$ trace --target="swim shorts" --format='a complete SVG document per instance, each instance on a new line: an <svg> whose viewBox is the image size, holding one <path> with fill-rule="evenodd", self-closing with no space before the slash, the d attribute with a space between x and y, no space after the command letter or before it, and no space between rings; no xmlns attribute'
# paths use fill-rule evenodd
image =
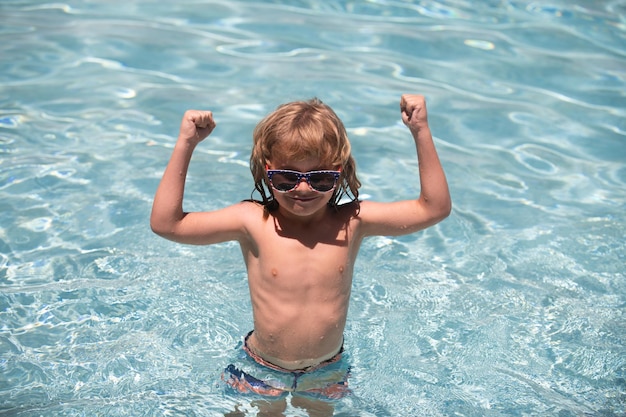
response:
<svg viewBox="0 0 626 417"><path fill-rule="evenodd" d="M350 373L350 368L342 348L338 354L316 366L300 370L288 370L267 362L253 353L247 346L247 341L252 332L249 332L237 354L237 361L226 368L222 375L222 379L230 387L241 393L251 393L274 397L281 397L291 393L305 394L321 398L338 399L350 394L347 381Z"/></svg>

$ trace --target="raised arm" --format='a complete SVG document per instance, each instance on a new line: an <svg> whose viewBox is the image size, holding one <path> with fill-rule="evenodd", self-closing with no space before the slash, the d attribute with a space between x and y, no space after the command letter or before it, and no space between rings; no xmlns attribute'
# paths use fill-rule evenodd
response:
<svg viewBox="0 0 626 417"><path fill-rule="evenodd" d="M204 111L188 110L184 115L181 123L179 136L154 198L150 222L151 227L154 232L162 237L182 243L199 244L213 243L237 238L235 230L240 227L231 220L241 218L233 215L232 211L238 210L234 207L206 213L184 213L183 208L183 197L187 173L192 154L196 146L212 132L216 125L210 111Z"/></svg>
<svg viewBox="0 0 626 417"><path fill-rule="evenodd" d="M426 104L423 96L406 94L401 96L400 107L402 120L409 129L412 135L416 145L419 168L419 177L421 190L419 198L415 200L399 201L391 203L379 203L363 201L361 211L365 235L398 235L411 233L425 228L435 224L447 217L451 210L451 201L447 181L434 144L428 122Z"/></svg>

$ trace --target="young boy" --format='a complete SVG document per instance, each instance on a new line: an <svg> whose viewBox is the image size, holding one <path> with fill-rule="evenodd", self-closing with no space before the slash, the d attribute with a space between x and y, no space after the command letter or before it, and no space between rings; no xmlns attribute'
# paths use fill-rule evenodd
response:
<svg viewBox="0 0 626 417"><path fill-rule="evenodd" d="M358 181L344 125L330 108L316 99L282 105L255 127L251 166L256 188L263 201L245 201L211 212L184 212L182 205L186 175L194 148L212 132L216 125L210 111L187 111L182 120L179 137L155 196L150 222L154 233L176 242L203 245L235 240L239 242L247 269L255 328L246 338L244 350L255 363L279 373L279 383L265 381L232 366L227 369L228 383L240 389L275 395L285 392L307 391L324 393L332 397L338 386L331 386L326 379L317 387L313 381L302 382L309 373L337 362L341 354L355 259L363 238L376 235L394 236L412 233L435 224L448 216L452 207L447 182L434 145L428 124L425 99L418 95L402 95L400 103L401 117L413 136L417 149L420 177L420 195L418 199L385 203L358 200ZM352 201L340 204L339 199L352 196ZM334 381L341 385L346 381Z"/></svg>

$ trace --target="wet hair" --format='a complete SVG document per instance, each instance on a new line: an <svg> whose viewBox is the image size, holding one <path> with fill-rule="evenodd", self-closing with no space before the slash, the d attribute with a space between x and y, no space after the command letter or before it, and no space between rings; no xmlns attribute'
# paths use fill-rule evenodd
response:
<svg viewBox="0 0 626 417"><path fill-rule="evenodd" d="M317 98L306 101L299 101L283 104L263 119L255 128L253 134L253 147L250 159L250 166L255 184L255 190L260 193L263 205L269 210L274 210L277 206L266 172L266 165L272 160L300 161L312 158L320 160L323 165L342 170L341 174L328 205L336 207L345 196L352 201L358 201L358 190L361 184L356 175L356 165L351 153L351 148L344 125L333 110Z"/></svg>

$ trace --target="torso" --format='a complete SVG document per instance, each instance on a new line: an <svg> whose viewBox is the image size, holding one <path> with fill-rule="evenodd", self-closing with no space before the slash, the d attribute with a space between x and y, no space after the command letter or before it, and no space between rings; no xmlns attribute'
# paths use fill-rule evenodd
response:
<svg viewBox="0 0 626 417"><path fill-rule="evenodd" d="M287 221L278 213L271 213L265 222L251 221L248 231L249 240L240 242L247 268L254 319L254 332L249 342L252 349L266 360L287 369L299 369L314 365L335 355L342 345L352 281L353 266L360 242L355 204L341 207L339 211L329 208L324 220L308 226ZM253 216L263 216L263 208L253 203L255 207Z"/></svg>

